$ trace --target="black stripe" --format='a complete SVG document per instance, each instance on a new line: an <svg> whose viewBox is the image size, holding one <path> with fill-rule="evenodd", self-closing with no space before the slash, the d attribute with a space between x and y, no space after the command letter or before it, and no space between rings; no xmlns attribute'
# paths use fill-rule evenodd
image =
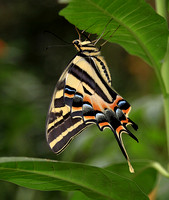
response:
<svg viewBox="0 0 169 200"><path fill-rule="evenodd" d="M98 57L94 56L94 57L100 64L101 65L105 75L106 75L108 82L111 82L111 78L110 78L106 68L104 64Z"/></svg>
<svg viewBox="0 0 169 200"><path fill-rule="evenodd" d="M48 123L52 123L54 121L59 117L62 116L63 111L61 109L60 112L54 113L55 112L50 112L48 116Z"/></svg>
<svg viewBox="0 0 169 200"><path fill-rule="evenodd" d="M92 95L83 85L84 92L89 95L91 96Z"/></svg>
<svg viewBox="0 0 169 200"><path fill-rule="evenodd" d="M78 116L82 118L83 118L83 115L82 110L78 110L80 111L75 111L71 113L72 118L73 117Z"/></svg>
<svg viewBox="0 0 169 200"><path fill-rule="evenodd" d="M72 63L73 66L72 67L70 72L68 73L70 73L78 79L82 81L83 82L84 82L100 96L101 96L103 100L109 103L111 103L107 97L99 86L88 73L84 71L76 65Z"/></svg>
<svg viewBox="0 0 169 200"><path fill-rule="evenodd" d="M77 90L73 88L68 85L66 85L65 88L64 92L68 94L74 94L76 91Z"/></svg>
<svg viewBox="0 0 169 200"><path fill-rule="evenodd" d="M65 121L62 119L58 122L57 122L51 127L46 131L50 134L51 134L51 132L55 129L61 124ZM50 138L50 135L49 136Z"/></svg>
<svg viewBox="0 0 169 200"><path fill-rule="evenodd" d="M54 125L47 130L47 132L51 134L50 131L51 133L53 128L54 129L58 127L60 125L65 122L66 119L70 116L70 112L69 112L67 113L65 114L67 115L63 115L63 119L62 119L54 124Z"/></svg>
<svg viewBox="0 0 169 200"><path fill-rule="evenodd" d="M98 70L95 64L91 58L91 57L84 55L86 54L81 53L77 54L82 57L92 66L96 73L99 78L105 86L108 91L111 95L114 101L116 98L117 94L107 83L103 78L99 71ZM101 96L100 93L99 95ZM103 92L102 93L103 95Z"/></svg>
<svg viewBox="0 0 169 200"><path fill-rule="evenodd" d="M65 84L65 78L64 80L58 81L57 85L56 86L56 87L58 91L64 88Z"/></svg>
<svg viewBox="0 0 169 200"><path fill-rule="evenodd" d="M70 124L70 114L66 120L63 120L63 119L56 123L53 127L53 129L51 126L50 130L51 128L51 131L48 138L48 142L50 143L55 139L63 132L68 128L73 125L72 124L71 122Z"/></svg>
<svg viewBox="0 0 169 200"><path fill-rule="evenodd" d="M95 49L91 50L88 49L80 51L83 53L88 52L86 53L99 53L99 49L98 51L95 51ZM97 54L95 54L95 55L96 55Z"/></svg>
<svg viewBox="0 0 169 200"><path fill-rule="evenodd" d="M91 43L84 45L80 48L86 47L96 49L96 47Z"/></svg>
<svg viewBox="0 0 169 200"><path fill-rule="evenodd" d="M112 130L114 133L116 139L123 154L127 161L127 158L128 160L127 155L123 147L121 142L121 138L119 139L115 130Z"/></svg>
<svg viewBox="0 0 169 200"><path fill-rule="evenodd" d="M83 124L81 124L76 128L74 129L65 136L64 136L62 140L61 140L57 143L56 144L53 148L53 151L57 153L61 153L71 141L73 138L74 137L82 131L86 126L83 122ZM65 123L64 128L63 127L62 132L65 128L65 130L70 127L74 124L78 123L81 119L81 118L72 119L70 116ZM61 134L62 133L58 130L60 129L55 129L52 134L54 136L52 140L50 140L53 141L55 139L57 139L55 138Z"/></svg>
<svg viewBox="0 0 169 200"><path fill-rule="evenodd" d="M65 100L65 104L69 106L70 107L72 107L73 98L66 97L64 98Z"/></svg>
<svg viewBox="0 0 169 200"><path fill-rule="evenodd" d="M78 93L76 93L73 98L73 101L72 106L75 107L82 107L83 101L83 96L82 95L78 95Z"/></svg>
<svg viewBox="0 0 169 200"><path fill-rule="evenodd" d="M132 120L128 118L129 122L130 122L132 127L136 130L138 129L137 123L136 125Z"/></svg>
<svg viewBox="0 0 169 200"><path fill-rule="evenodd" d="M64 99L63 95L62 97L54 99L54 106L55 108L59 108L65 106ZM56 94L57 94L57 93L56 92Z"/></svg>
<svg viewBox="0 0 169 200"><path fill-rule="evenodd" d="M86 55L81 54L82 58L83 56L85 60L91 65L92 65L92 66L94 69L97 75L101 80L103 84L104 84L106 88L109 92L114 100L116 99L117 94L107 83L103 78L97 68L95 64L91 58L89 57L84 56Z"/></svg>

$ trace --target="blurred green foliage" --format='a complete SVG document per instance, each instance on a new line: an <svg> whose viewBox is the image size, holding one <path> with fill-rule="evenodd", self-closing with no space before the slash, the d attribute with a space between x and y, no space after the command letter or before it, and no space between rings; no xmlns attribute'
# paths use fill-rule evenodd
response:
<svg viewBox="0 0 169 200"><path fill-rule="evenodd" d="M49 33L45 33L45 30L50 31L69 42L78 37L74 27L67 22L64 18L58 16L58 11L65 6L52 0L44 1L37 1L29 0L25 1L17 0L1 0L0 11L0 117L0 156L19 156L38 157L59 160L83 162L98 166L105 166L113 162L118 162L124 160L123 156L111 131L107 130L101 133L95 125L85 131L71 143L71 145L59 156L54 155L50 150L47 144L45 136L45 125L48 108L56 82L63 70L76 52L72 45L67 45ZM147 69L147 65L140 60L130 56L122 49L118 45L107 44L102 49L102 53L107 61L111 71L114 88L126 99L132 104L131 118L139 125L139 129L136 134L139 140L138 144L124 135L125 144L131 159L146 159L155 160L165 165L167 156L164 120L163 114L162 99L157 81L151 68ZM23 188L4 182L0 182L0 193L1 199L30 200L39 199L43 200L48 199L69 199L69 195L59 192L43 192L35 191ZM159 191L160 199L166 199L169 185L164 177L161 182L162 186L159 185ZM57 45L54 47L48 48L52 45ZM142 66L142 68L137 67L136 65Z"/></svg>

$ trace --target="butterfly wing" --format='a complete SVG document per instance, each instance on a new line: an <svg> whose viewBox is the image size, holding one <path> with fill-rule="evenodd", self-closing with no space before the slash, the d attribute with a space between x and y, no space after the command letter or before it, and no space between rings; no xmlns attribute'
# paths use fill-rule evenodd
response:
<svg viewBox="0 0 169 200"><path fill-rule="evenodd" d="M119 95L110 87L110 79L106 70L100 71L100 62L98 58L86 56L79 53L72 61L67 68L60 79L57 85L56 90L54 93L51 105L49 111L47 126L47 140L52 150L56 153L60 153L69 144L71 140L88 126L95 123L99 128L102 132L106 128L110 128L113 132L124 155L128 161L130 167L130 171L133 170L130 164L129 159L122 140L122 133L126 133L134 139L138 141L136 137L127 129L127 125L131 124L136 131L137 125L133 121L128 118L128 116L130 109L130 105Z"/></svg>
<svg viewBox="0 0 169 200"><path fill-rule="evenodd" d="M50 147L54 152L58 154L62 152L71 141L74 137L84 130L90 124L85 124L83 120L82 112L80 108L81 103L82 105L83 97L83 92L81 86L81 81L73 78L70 73L74 64L74 59L68 66L60 78L56 86L56 88L53 95L48 114L47 120L46 131L46 135L47 141ZM73 112L74 106L76 111L74 111ZM79 90L82 93L78 93ZM76 107L79 106L79 109ZM74 88L71 87L74 86ZM76 88L75 86L76 83Z"/></svg>

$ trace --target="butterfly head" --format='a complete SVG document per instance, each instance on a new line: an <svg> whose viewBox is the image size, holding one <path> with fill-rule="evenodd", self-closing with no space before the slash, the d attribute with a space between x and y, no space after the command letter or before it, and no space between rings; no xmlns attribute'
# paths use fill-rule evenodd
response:
<svg viewBox="0 0 169 200"><path fill-rule="evenodd" d="M81 39L77 39L73 41L73 45L74 45L78 52L82 52L86 54L92 53L96 54L100 54L100 52L98 48L90 41L89 40L83 41L79 40Z"/></svg>

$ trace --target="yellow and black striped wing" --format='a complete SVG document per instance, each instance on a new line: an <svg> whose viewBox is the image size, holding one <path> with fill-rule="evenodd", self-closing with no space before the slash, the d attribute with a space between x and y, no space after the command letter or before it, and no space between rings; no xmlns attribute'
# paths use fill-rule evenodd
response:
<svg viewBox="0 0 169 200"><path fill-rule="evenodd" d="M60 153L69 144L72 139L87 127L92 124L96 124L102 132L106 128L110 128L113 132L124 155L128 161L131 172L132 170L127 153L123 144L122 137L123 132L127 134L137 141L137 138L127 129L127 125L131 124L134 129L137 130L137 125L131 120L128 117L129 112L131 107L127 101L126 101L111 88L111 79L106 65L103 58L94 54L86 55L85 51L79 51L78 53L70 63L58 82L52 100L49 111L47 125L47 132L46 134L48 143L51 149L56 153Z"/></svg>
<svg viewBox="0 0 169 200"><path fill-rule="evenodd" d="M66 104L65 97L65 92L66 78L68 74L67 70L69 66L68 67L63 74L59 80L56 86L52 99L48 114L46 131L46 135L48 143L50 147L54 152L58 154L64 150L64 149L70 142L73 138L75 136L83 130L86 126L83 122L82 117L73 118L72 115L71 111L71 107ZM70 98L71 94L69 94Z"/></svg>

